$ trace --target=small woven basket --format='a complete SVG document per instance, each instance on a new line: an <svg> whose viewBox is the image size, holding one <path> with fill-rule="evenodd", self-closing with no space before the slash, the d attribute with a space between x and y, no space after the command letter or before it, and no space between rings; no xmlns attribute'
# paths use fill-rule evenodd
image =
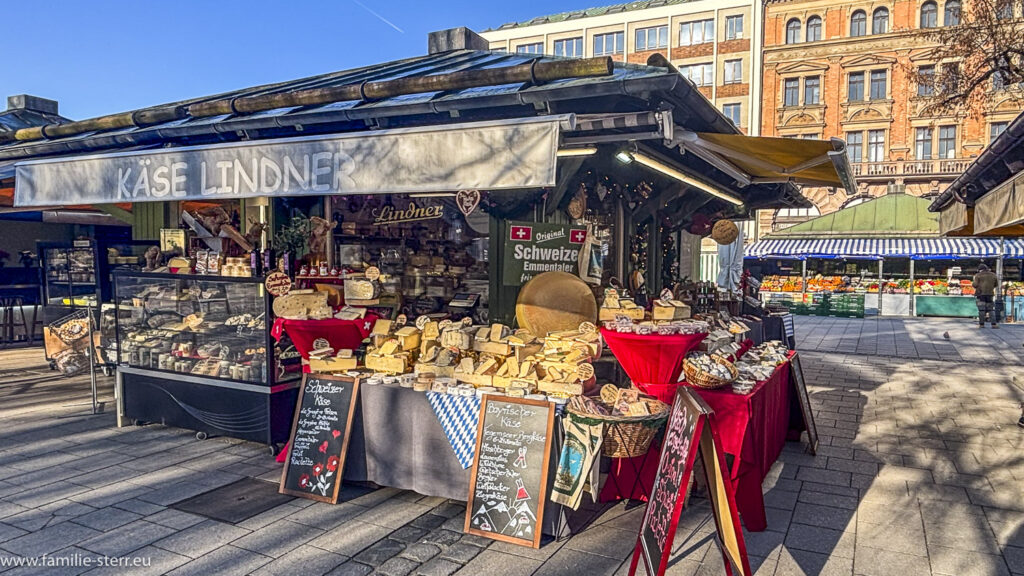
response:
<svg viewBox="0 0 1024 576"><path fill-rule="evenodd" d="M711 357L713 361L727 368L732 377L727 380L713 375L704 371L688 359L684 360L684 366L683 366L686 382L696 387L706 389L716 389L728 385L738 377L738 370L733 364L721 356L712 354Z"/></svg>
<svg viewBox="0 0 1024 576"><path fill-rule="evenodd" d="M646 403L651 414L639 416L600 415L580 412L572 408L566 408L570 418L587 425L604 424L603 433L602 451L604 455L613 458L628 458L646 455L655 436L667 420L669 406L663 402L650 398L640 398Z"/></svg>

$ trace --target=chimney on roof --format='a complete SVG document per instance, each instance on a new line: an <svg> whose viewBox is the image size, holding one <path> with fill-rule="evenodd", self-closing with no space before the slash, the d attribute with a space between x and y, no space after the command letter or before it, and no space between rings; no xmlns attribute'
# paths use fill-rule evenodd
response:
<svg viewBox="0 0 1024 576"><path fill-rule="evenodd" d="M26 110L46 114L58 115L58 101L25 94L8 96L7 101L7 111L22 110Z"/></svg>
<svg viewBox="0 0 1024 576"><path fill-rule="evenodd" d="M428 54L432 55L457 50L489 50L490 46L488 41L473 31L465 27L459 27L430 33L428 37Z"/></svg>

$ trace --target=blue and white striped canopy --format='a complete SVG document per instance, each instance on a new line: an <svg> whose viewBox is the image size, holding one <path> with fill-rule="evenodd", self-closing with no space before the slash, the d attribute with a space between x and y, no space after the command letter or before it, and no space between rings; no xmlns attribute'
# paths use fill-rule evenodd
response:
<svg viewBox="0 0 1024 576"><path fill-rule="evenodd" d="M1000 244L1004 242L1002 250L1005 258L1024 258L1024 239L1016 238L1002 240L998 238L949 238L896 239L890 238L795 239L768 239L757 242L746 248L745 258L844 258L877 259L888 257L899 257L916 259L965 258L995 257L1000 255Z"/></svg>

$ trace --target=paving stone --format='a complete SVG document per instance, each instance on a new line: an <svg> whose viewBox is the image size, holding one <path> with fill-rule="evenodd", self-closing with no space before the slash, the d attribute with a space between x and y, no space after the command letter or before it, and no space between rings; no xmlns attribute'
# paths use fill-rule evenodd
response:
<svg viewBox="0 0 1024 576"><path fill-rule="evenodd" d="M452 545L442 553L442 557L465 565L483 551L483 548L475 545L460 541Z"/></svg>
<svg viewBox="0 0 1024 576"><path fill-rule="evenodd" d="M137 513L143 515L152 515L166 508L163 506L154 504L135 499L129 499L113 504L114 507Z"/></svg>
<svg viewBox="0 0 1024 576"><path fill-rule="evenodd" d="M351 560L340 565L330 572L329 571L328 576L364 576L373 572L373 567Z"/></svg>
<svg viewBox="0 0 1024 576"><path fill-rule="evenodd" d="M320 576L329 572L348 560L348 558L313 546L301 545L252 572L252 576L276 576L300 572L305 576Z"/></svg>
<svg viewBox="0 0 1024 576"><path fill-rule="evenodd" d="M27 557L40 556L72 545L76 545L101 534L99 531L69 522L66 522L22 535L6 541L2 544L3 549L20 556Z"/></svg>
<svg viewBox="0 0 1024 576"><path fill-rule="evenodd" d="M428 530L407 525L391 533L389 537L396 540L408 543L416 542L430 532Z"/></svg>
<svg viewBox="0 0 1024 576"><path fill-rule="evenodd" d="M154 546L193 558L198 558L249 533L249 531L229 524L213 520L206 520L201 522L155 542Z"/></svg>
<svg viewBox="0 0 1024 576"><path fill-rule="evenodd" d="M437 529L421 539L424 542L435 544L439 546L443 549L457 542L461 539L462 535L461 533L445 529Z"/></svg>
<svg viewBox="0 0 1024 576"><path fill-rule="evenodd" d="M123 525L143 517L139 514L113 507L107 507L74 518L73 521L78 524L101 531L106 531Z"/></svg>
<svg viewBox="0 0 1024 576"><path fill-rule="evenodd" d="M357 517L361 521L370 523L394 529L401 527L429 511L429 507L395 498L387 500L368 509Z"/></svg>
<svg viewBox="0 0 1024 576"><path fill-rule="evenodd" d="M854 558L854 550L855 538L860 537L859 533L839 531L821 527L798 524L792 524L785 538L785 548L791 551L799 550L843 558Z"/></svg>
<svg viewBox="0 0 1024 576"><path fill-rule="evenodd" d="M796 479L802 481L807 481L844 486L850 486L850 473L812 468L801 467L797 475Z"/></svg>
<svg viewBox="0 0 1024 576"><path fill-rule="evenodd" d="M354 559L360 562L374 566L379 566L389 559L401 553L406 547L404 543L394 540L388 539L384 539L370 546L355 556Z"/></svg>
<svg viewBox="0 0 1024 576"><path fill-rule="evenodd" d="M141 520L137 520L79 543L80 546L94 552L108 556L122 556L146 546L175 532L174 529Z"/></svg>
<svg viewBox="0 0 1024 576"><path fill-rule="evenodd" d="M615 573L622 561L621 557L617 559L576 550L565 547L558 551L535 572L533 576L561 576L567 574L582 574L598 576L606 575L610 576Z"/></svg>
<svg viewBox="0 0 1024 576"><path fill-rule="evenodd" d="M207 576L213 574L220 576L245 576L273 560L272 558L247 550L228 545L224 545L169 572L167 576Z"/></svg>
<svg viewBox="0 0 1024 576"><path fill-rule="evenodd" d="M948 576L1011 576L1006 563L1001 555L984 553L951 548L929 546L929 556L933 573Z"/></svg>
<svg viewBox="0 0 1024 576"><path fill-rule="evenodd" d="M407 546L401 554L405 557L413 560L419 563L424 563L436 556L441 552L441 548L433 544L423 543L416 543Z"/></svg>
<svg viewBox="0 0 1024 576"><path fill-rule="evenodd" d="M855 554L854 564L858 575L869 576L931 576L928 562L921 557L862 546L857 546Z"/></svg>
<svg viewBox="0 0 1024 576"><path fill-rule="evenodd" d="M465 504L450 501L439 506L432 511L434 513L449 518L461 516L465 516L466 507Z"/></svg>
<svg viewBox="0 0 1024 576"><path fill-rule="evenodd" d="M365 512L365 508L348 503L343 503L334 505L318 502L313 505L295 512L287 517L288 520L327 530L340 526Z"/></svg>
<svg viewBox="0 0 1024 576"><path fill-rule="evenodd" d="M285 520L281 520L233 541L232 545L276 558L310 541L324 533L324 531L316 528Z"/></svg>
<svg viewBox="0 0 1024 576"><path fill-rule="evenodd" d="M1024 548L1012 547L1008 547L1003 548L1003 553L1005 560L1009 567L1011 573L1018 574L1024 574Z"/></svg>
<svg viewBox="0 0 1024 576"><path fill-rule="evenodd" d="M131 558L140 560L145 559L146 563L140 566L131 566L130 571L131 576L161 576L190 561L188 557L183 556L151 546L147 546L132 553ZM126 568L122 566L112 565L93 569L86 573L90 576L125 576Z"/></svg>
<svg viewBox="0 0 1024 576"><path fill-rule="evenodd" d="M413 560L401 557L394 557L387 560L376 569L375 573L384 576L406 576L418 567L419 563Z"/></svg>
<svg viewBox="0 0 1024 576"><path fill-rule="evenodd" d="M754 555L771 559L777 558L786 537L784 533L773 531L764 531L762 532L744 532L744 538L747 548L748 554ZM635 545L635 538L632 544Z"/></svg>
<svg viewBox="0 0 1024 576"><path fill-rule="evenodd" d="M461 564L442 558L434 558L416 569L415 573L419 576L450 576L462 568Z"/></svg>
<svg viewBox="0 0 1024 576"><path fill-rule="evenodd" d="M636 540L636 535L625 531L605 526L593 526L575 535L567 542L566 547L578 551L601 555L621 560L631 552L635 546Z"/></svg>
<svg viewBox="0 0 1024 576"><path fill-rule="evenodd" d="M857 545L918 556L928 556L928 551L923 527L903 524L899 525L893 524L875 524L859 521L857 529Z"/></svg>
<svg viewBox="0 0 1024 576"><path fill-rule="evenodd" d="M354 520L346 523L315 538L309 542L310 545L339 554L351 557L356 555L373 544L387 537L390 529Z"/></svg>
<svg viewBox="0 0 1024 576"><path fill-rule="evenodd" d="M791 522L830 528L843 531L854 530L856 525L856 511L800 502L796 505Z"/></svg>
<svg viewBox="0 0 1024 576"><path fill-rule="evenodd" d="M28 533L28 531L4 523L0 523L0 543L19 537Z"/></svg>
<svg viewBox="0 0 1024 576"><path fill-rule="evenodd" d="M169 508L146 517L147 521L180 530L196 525L204 521L204 517L194 514L174 509Z"/></svg>
<svg viewBox="0 0 1024 576"><path fill-rule="evenodd" d="M774 574L780 576L848 576L853 575L854 562L852 558L833 556L803 550L789 549L783 549L776 563ZM755 575L760 573L759 569Z"/></svg>
<svg viewBox="0 0 1024 576"><path fill-rule="evenodd" d="M474 534L464 534L459 542L470 544L482 548L488 547L495 540Z"/></svg>
<svg viewBox="0 0 1024 576"><path fill-rule="evenodd" d="M860 500L856 497L850 497L805 490L800 493L798 500L800 502L828 506L838 508L843 508L853 510L857 509Z"/></svg>
<svg viewBox="0 0 1024 576"><path fill-rule="evenodd" d="M449 517L429 513L418 517L410 523L411 526L432 530L441 526Z"/></svg>
<svg viewBox="0 0 1024 576"><path fill-rule="evenodd" d="M543 564L539 561L495 551L492 548L484 551L463 568L455 573L459 576L530 576ZM578 574L585 574L583 571Z"/></svg>

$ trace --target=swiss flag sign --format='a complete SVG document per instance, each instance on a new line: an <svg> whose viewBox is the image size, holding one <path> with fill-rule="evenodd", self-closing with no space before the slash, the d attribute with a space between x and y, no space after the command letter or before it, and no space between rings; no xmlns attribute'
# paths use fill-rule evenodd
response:
<svg viewBox="0 0 1024 576"><path fill-rule="evenodd" d="M584 243L586 239L587 233L585 229L571 229L569 239L570 243L579 244Z"/></svg>
<svg viewBox="0 0 1024 576"><path fill-rule="evenodd" d="M514 241L532 241L532 227L528 226L511 226L510 231L510 239Z"/></svg>

